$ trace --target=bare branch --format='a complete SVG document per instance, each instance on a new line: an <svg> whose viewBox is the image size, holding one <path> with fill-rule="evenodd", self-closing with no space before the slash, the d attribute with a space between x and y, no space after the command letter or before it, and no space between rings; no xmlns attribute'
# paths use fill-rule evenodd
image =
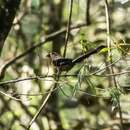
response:
<svg viewBox="0 0 130 130"><path fill-rule="evenodd" d="M52 86L49 93L47 95L45 99L40 107L33 118L32 119L27 127L27 130L29 130L34 121L35 121L43 109L47 102L53 91L54 87L55 86Z"/></svg>
<svg viewBox="0 0 130 130"><path fill-rule="evenodd" d="M105 4L106 19L106 25L107 29L106 27L107 31L107 44L108 48L112 48L111 47L111 43L110 34L110 19L109 10L108 1L106 0L104 0ZM113 80L115 86L118 90L118 85L116 81L116 78L114 74L114 69L111 65L110 68L110 73L114 75L111 77L111 80ZM121 128L123 130L123 121L121 108L120 103L120 99L118 99L118 106L120 118ZM110 63L112 63L112 54L111 49L109 49L108 53L110 58Z"/></svg>
<svg viewBox="0 0 130 130"><path fill-rule="evenodd" d="M86 0L86 25L90 25L91 24L90 17L90 6L91 0Z"/></svg>
<svg viewBox="0 0 130 130"><path fill-rule="evenodd" d="M66 34L65 40L65 44L63 57L65 57L67 48L68 41L69 39L70 27L72 14L73 2L73 0L70 0L70 9L68 22Z"/></svg>

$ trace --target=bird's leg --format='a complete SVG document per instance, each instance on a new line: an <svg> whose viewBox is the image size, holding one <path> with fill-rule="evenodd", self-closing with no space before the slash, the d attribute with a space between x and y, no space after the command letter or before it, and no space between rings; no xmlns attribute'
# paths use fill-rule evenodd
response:
<svg viewBox="0 0 130 130"><path fill-rule="evenodd" d="M60 70L57 66L56 68L56 74L57 76L60 72Z"/></svg>

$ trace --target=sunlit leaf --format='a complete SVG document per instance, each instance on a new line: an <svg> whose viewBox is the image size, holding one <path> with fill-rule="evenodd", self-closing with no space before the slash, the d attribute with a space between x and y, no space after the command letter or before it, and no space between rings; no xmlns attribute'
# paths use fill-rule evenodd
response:
<svg viewBox="0 0 130 130"><path fill-rule="evenodd" d="M110 48L106 48L108 47L101 49L99 53L102 53L107 52L111 49Z"/></svg>

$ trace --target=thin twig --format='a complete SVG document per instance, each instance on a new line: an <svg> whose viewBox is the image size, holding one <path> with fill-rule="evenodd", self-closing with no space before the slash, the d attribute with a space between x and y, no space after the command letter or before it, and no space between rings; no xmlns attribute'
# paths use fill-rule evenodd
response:
<svg viewBox="0 0 130 130"><path fill-rule="evenodd" d="M29 123L28 127L27 125L27 130L29 130L34 121L35 121L43 109L47 102L53 91L54 87L55 86L52 86L49 93L47 95L45 99L40 107L35 115Z"/></svg>
<svg viewBox="0 0 130 130"><path fill-rule="evenodd" d="M5 96L13 100L17 101L21 101L21 99L17 98L14 97L10 95L5 93L5 92L0 91L0 94Z"/></svg>
<svg viewBox="0 0 130 130"><path fill-rule="evenodd" d="M68 41L69 39L70 27L72 14L73 2L73 0L70 0L70 8L69 17L68 21L66 34L65 41L65 45L64 50L63 57L65 57L67 48Z"/></svg>
<svg viewBox="0 0 130 130"><path fill-rule="evenodd" d="M44 75L40 76L36 76L32 77L20 78L15 79L7 81L4 81L0 82L0 86L7 84L20 82L28 80L34 80L46 78L50 77L53 78L55 76L53 75Z"/></svg>
<svg viewBox="0 0 130 130"><path fill-rule="evenodd" d="M90 4L91 0L86 0L86 25L90 25L91 24L90 17Z"/></svg>
<svg viewBox="0 0 130 130"><path fill-rule="evenodd" d="M58 83L57 83L59 80L59 78L61 73L60 70L57 74L56 79L57 82L55 82L55 83L51 88L49 92L44 100L42 104L32 119L29 123L28 127L27 125L27 130L29 130L34 121L35 121L45 106L50 97L52 93L55 89L56 88L57 88Z"/></svg>
<svg viewBox="0 0 130 130"><path fill-rule="evenodd" d="M110 19L109 10L108 1L106 0L104 0L105 4L106 19L106 23L107 35L107 44L108 48L111 48L110 31ZM120 103L120 99L118 99L119 103L118 101L118 106L120 118L121 128L123 130L123 121L121 108ZM118 85L116 81L116 77L114 76L112 76L112 78L114 82L115 87L118 89ZM112 63L112 56L111 49L109 49L108 52L110 59L110 63ZM110 66L110 71L113 75L114 74L114 70L113 66Z"/></svg>
<svg viewBox="0 0 130 130"><path fill-rule="evenodd" d="M90 74L90 75L94 75L108 68L112 66L116 63L120 61L118 60L121 60L121 58L117 59L117 60L113 62L108 64L108 65L103 68L96 71ZM111 73L110 72L110 74L111 74Z"/></svg>
<svg viewBox="0 0 130 130"><path fill-rule="evenodd" d="M112 74L100 74L102 75L97 74L95 74L100 72L97 71L96 73L95 72L91 74L84 75L80 75L81 76L88 77L93 76L106 77L117 76L130 73L130 71L126 71ZM28 78L24 78L9 80L0 82L0 86L13 83L22 82L28 80L37 80L37 77L26 77ZM63 75L60 75L60 77L75 77L80 76L77 74L67 74ZM49 77L53 77L53 75L49 75ZM41 77L45 78L49 78L47 77L41 76ZM101 73L101 70L100 71Z"/></svg>

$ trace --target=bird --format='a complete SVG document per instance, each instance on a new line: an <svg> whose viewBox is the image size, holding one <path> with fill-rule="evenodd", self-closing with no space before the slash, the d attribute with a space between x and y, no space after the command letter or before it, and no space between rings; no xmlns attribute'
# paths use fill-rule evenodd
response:
<svg viewBox="0 0 130 130"><path fill-rule="evenodd" d="M101 45L97 47L98 48L93 49L86 53L81 55L78 57L74 59L70 58L65 58L58 54L59 53L53 52L49 53L47 56L51 61L54 66L55 67L56 67L58 71L68 71L72 68L74 68L72 67L78 63L82 62L83 60L87 58L93 54L100 52L101 49L102 51L102 49L107 47L105 45Z"/></svg>

